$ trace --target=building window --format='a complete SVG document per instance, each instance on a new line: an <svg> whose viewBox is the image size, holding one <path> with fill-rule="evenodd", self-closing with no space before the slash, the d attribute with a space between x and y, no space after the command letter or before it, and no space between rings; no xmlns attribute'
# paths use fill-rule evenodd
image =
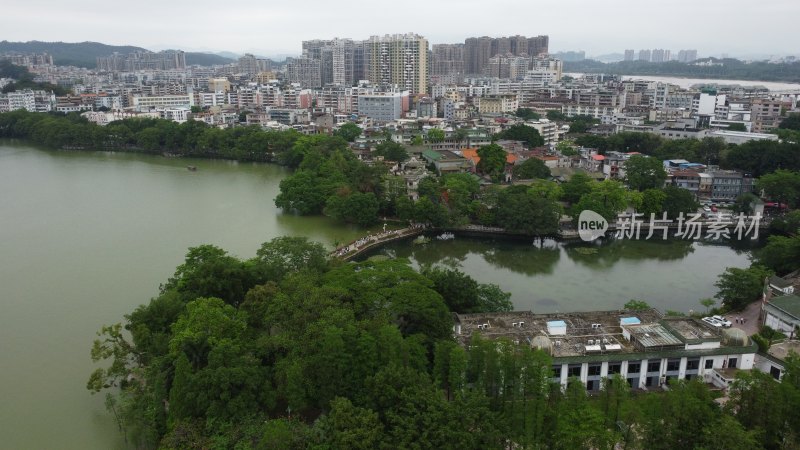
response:
<svg viewBox="0 0 800 450"><path fill-rule="evenodd" d="M601 365L599 364L593 364L588 366L588 375L592 376L593 375L600 375L601 371Z"/></svg>
<svg viewBox="0 0 800 450"><path fill-rule="evenodd" d="M621 373L621 363L609 363L608 368L608 374L610 375L617 374Z"/></svg>
<svg viewBox="0 0 800 450"><path fill-rule="evenodd" d="M581 365L570 365L568 368L568 377L580 377L581 373Z"/></svg>
<svg viewBox="0 0 800 450"><path fill-rule="evenodd" d="M556 378L560 378L561 376L562 366L560 365L556 365L552 367L553 377Z"/></svg>
<svg viewBox="0 0 800 450"><path fill-rule="evenodd" d="M771 366L770 370L770 374L774 379L779 380L781 375L781 369L775 366Z"/></svg>
<svg viewBox="0 0 800 450"><path fill-rule="evenodd" d="M667 371L678 371L679 369L680 364L680 360L668 360L667 365Z"/></svg>
<svg viewBox="0 0 800 450"><path fill-rule="evenodd" d="M639 362L629 362L628 364L628 368L627 373L630 374L636 374L640 373L641 367L641 363Z"/></svg>
<svg viewBox="0 0 800 450"><path fill-rule="evenodd" d="M659 372L661 368L661 362L660 360L658 361L654 361L648 362L647 371L650 372Z"/></svg>
<svg viewBox="0 0 800 450"><path fill-rule="evenodd" d="M714 363L713 359L709 359L705 361L705 367L706 369L710 369L713 368L713 363Z"/></svg>
<svg viewBox="0 0 800 450"><path fill-rule="evenodd" d="M689 370L697 370L699 367L699 359L690 359L692 360L687 360L687 365L686 369Z"/></svg>
<svg viewBox="0 0 800 450"><path fill-rule="evenodd" d="M736 368L737 366L738 358L729 358L728 363L728 368Z"/></svg>

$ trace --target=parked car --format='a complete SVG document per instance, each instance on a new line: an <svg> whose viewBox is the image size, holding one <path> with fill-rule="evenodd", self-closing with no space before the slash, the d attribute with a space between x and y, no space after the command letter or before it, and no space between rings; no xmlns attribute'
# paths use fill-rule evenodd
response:
<svg viewBox="0 0 800 450"><path fill-rule="evenodd" d="M701 320L712 326L719 328L723 326L723 324L715 319L711 317L703 317Z"/></svg>
<svg viewBox="0 0 800 450"><path fill-rule="evenodd" d="M710 208L712 212L716 212L718 211L717 207L712 205Z"/></svg>
<svg viewBox="0 0 800 450"><path fill-rule="evenodd" d="M725 327L731 327L732 323L728 320L723 317L718 315L711 316L711 318L714 319L719 322Z"/></svg>
<svg viewBox="0 0 800 450"><path fill-rule="evenodd" d="M711 212L711 208L708 206L704 206L703 209L706 212Z"/></svg>

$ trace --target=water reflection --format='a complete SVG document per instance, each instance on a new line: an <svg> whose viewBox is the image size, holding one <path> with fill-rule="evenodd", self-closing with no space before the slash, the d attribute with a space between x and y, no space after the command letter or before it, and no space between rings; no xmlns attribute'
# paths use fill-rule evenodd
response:
<svg viewBox="0 0 800 450"><path fill-rule="evenodd" d="M507 269L513 272L530 276L546 274L552 274L561 256L561 250L559 245L551 241L550 245L540 247L508 244L494 248L482 249L481 254L484 260L497 268Z"/></svg>
<svg viewBox="0 0 800 450"><path fill-rule="evenodd" d="M645 241L629 240L617 240L609 239L597 244L573 243L564 245L567 256L576 263L584 265L596 270L611 270L614 265L622 259L631 260L657 260L661 261L682 260L694 251L694 242L678 240L657 240Z"/></svg>
<svg viewBox="0 0 800 450"><path fill-rule="evenodd" d="M458 236L453 242L432 240L428 244L415 245L408 241L396 242L372 253L409 259L414 265L444 265L461 270L481 283L494 283L511 293L515 308L540 313L616 309L632 298L644 299L657 308L684 311L698 308L698 300L716 294L715 280L728 267L746 267L749 263L747 246L733 247L723 244L676 240L656 241L611 240L595 244L546 241L540 246L531 242L496 239L483 239Z"/></svg>

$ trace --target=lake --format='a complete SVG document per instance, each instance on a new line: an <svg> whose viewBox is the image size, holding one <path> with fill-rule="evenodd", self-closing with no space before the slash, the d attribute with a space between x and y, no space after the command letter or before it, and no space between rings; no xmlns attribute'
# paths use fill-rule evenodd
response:
<svg viewBox="0 0 800 450"><path fill-rule="evenodd" d="M125 446L99 395L91 396L84 386L95 366L89 359L90 345L101 325L123 321L123 315L152 298L182 260L188 247L211 242L240 257L253 257L260 244L280 235L307 236L328 246L360 237L366 231L344 226L323 217L301 217L281 213L272 202L287 171L277 166L223 161L178 159L136 154L45 151L16 141L0 141L0 298L3 308L0 323L0 385L4 386L0 411L1 448L21 449L119 449ZM613 243L598 249L596 254L584 255L573 245L559 245L545 250L520 242L458 239L419 247L407 242L393 244L380 252L409 257L417 264L434 263L457 264L481 282L493 282L512 292L516 308L538 312L617 308L630 298L642 298L663 309L698 309L697 299L713 295L716 276L727 266L747 266L747 254L727 247L687 243ZM196 172L187 170L188 164L198 167Z"/></svg>

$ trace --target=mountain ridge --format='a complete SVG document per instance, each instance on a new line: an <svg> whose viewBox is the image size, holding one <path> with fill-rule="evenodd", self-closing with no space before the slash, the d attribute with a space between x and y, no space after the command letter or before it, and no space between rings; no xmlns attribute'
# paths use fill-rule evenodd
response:
<svg viewBox="0 0 800 450"><path fill-rule="evenodd" d="M87 68L96 68L96 57L109 56L115 52L125 54L140 51L151 51L146 48L129 45L112 45L91 41L87 41L72 43L57 41L52 42L42 41L15 42L4 40L0 42L0 52L39 53L45 52L53 56L54 64L59 65L70 65ZM235 60L211 53L195 52L185 52L187 65L203 65L226 64Z"/></svg>

